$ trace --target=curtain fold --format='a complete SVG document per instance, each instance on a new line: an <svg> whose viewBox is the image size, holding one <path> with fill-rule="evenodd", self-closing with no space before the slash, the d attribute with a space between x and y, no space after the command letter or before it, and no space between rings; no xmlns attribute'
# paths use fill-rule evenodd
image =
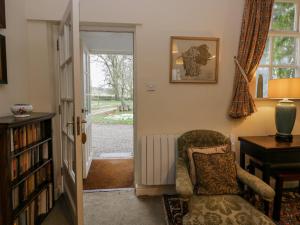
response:
<svg viewBox="0 0 300 225"><path fill-rule="evenodd" d="M246 74L248 80L245 80L240 69L236 65L235 74L235 78L232 101L229 113L230 117L235 118L241 118L249 116L256 111L255 103L249 89L249 83L252 79L259 64L264 51L268 35L274 1L275 0L245 0L245 3L240 38L237 59L237 60Z"/></svg>

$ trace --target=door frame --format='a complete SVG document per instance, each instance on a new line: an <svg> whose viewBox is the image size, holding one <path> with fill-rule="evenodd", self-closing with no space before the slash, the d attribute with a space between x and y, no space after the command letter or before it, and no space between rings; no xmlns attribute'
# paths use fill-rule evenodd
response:
<svg viewBox="0 0 300 225"><path fill-rule="evenodd" d="M138 163L139 162L138 157L139 157L138 150L137 126L138 122L137 117L137 104L138 100L137 89L137 62L136 39L136 32L137 24L108 24L90 23L86 23L82 22L81 24L80 22L80 32L84 31L89 32L104 32L127 33L132 33L133 35L133 161L134 177L133 186L134 184L134 189L136 189L137 182L139 181L139 177L138 179L139 174L136 169L139 168Z"/></svg>

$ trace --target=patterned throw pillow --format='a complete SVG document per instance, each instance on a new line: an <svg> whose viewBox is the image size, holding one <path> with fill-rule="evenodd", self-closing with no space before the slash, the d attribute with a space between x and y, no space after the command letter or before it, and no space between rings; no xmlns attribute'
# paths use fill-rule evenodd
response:
<svg viewBox="0 0 300 225"><path fill-rule="evenodd" d="M193 157L195 166L197 182L196 185L196 193L199 195L207 195L230 194L238 194L239 190L237 180L237 173L235 163L235 157L234 152L220 153L209 154L205 154L194 152Z"/></svg>
<svg viewBox="0 0 300 225"><path fill-rule="evenodd" d="M202 153L204 154L223 153L230 151L230 145L226 144L224 145L209 147L191 147L187 150L187 154L189 159L189 172L193 186L194 185L196 184L196 176L194 163L193 156L192 156L194 152Z"/></svg>

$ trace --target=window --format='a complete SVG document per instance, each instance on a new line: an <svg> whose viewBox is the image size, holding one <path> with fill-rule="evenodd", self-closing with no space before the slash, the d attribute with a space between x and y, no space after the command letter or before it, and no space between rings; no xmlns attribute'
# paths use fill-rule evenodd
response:
<svg viewBox="0 0 300 225"><path fill-rule="evenodd" d="M268 80L271 79L290 78L299 77L300 73L299 60L299 40L300 36L299 27L299 20L300 0L276 0L273 7L272 18L268 38L262 59L261 58L260 64L256 72L256 87L259 87L258 80L263 80L263 97L267 97L268 91ZM257 93L257 97L262 97L258 95L258 90Z"/></svg>

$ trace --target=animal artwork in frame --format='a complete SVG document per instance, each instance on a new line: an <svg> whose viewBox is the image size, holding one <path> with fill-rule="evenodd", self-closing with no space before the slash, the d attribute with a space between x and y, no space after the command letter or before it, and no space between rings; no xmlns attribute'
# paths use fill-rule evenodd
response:
<svg viewBox="0 0 300 225"><path fill-rule="evenodd" d="M217 83L218 79L219 47L219 38L205 37L192 37L172 36L170 46L170 83Z"/></svg>

